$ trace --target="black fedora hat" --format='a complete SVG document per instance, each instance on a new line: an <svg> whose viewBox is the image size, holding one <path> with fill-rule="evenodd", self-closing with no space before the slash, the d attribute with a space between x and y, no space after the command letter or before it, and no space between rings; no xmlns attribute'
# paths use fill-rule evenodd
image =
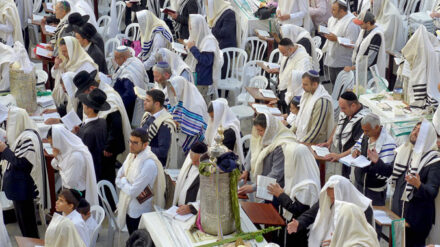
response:
<svg viewBox="0 0 440 247"><path fill-rule="evenodd" d="M66 32L71 32L78 28L79 27L87 23L90 17L89 15L85 15L83 16L80 14L76 12L69 15L68 20L69 25L66 28Z"/></svg>
<svg viewBox="0 0 440 247"><path fill-rule="evenodd" d="M95 27L91 24L90 23L86 23L81 26L80 26L74 30L77 33L81 35L81 37L90 41L91 41L94 36L96 35L97 31Z"/></svg>
<svg viewBox="0 0 440 247"><path fill-rule="evenodd" d="M95 78L97 74L97 70L95 70L90 73L89 73L86 71L82 71L75 75L74 79L73 77L73 82L77 88L77 92L75 93L75 97L77 97L87 89L95 82Z"/></svg>
<svg viewBox="0 0 440 247"><path fill-rule="evenodd" d="M79 96L79 100L84 104L93 109L101 111L105 111L110 109L111 108L108 102L106 102L107 97L105 93L100 89L96 88L93 90L88 94L80 94Z"/></svg>

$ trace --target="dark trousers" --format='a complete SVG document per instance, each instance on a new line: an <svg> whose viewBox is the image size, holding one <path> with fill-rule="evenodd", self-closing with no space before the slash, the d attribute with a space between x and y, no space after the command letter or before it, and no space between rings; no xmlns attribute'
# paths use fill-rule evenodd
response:
<svg viewBox="0 0 440 247"><path fill-rule="evenodd" d="M372 205L375 206L385 206L386 194L386 188L384 191L380 192L373 191L368 189L369 188L365 188L365 192L363 185L356 183L356 188L363 194L368 198L372 200Z"/></svg>
<svg viewBox="0 0 440 247"><path fill-rule="evenodd" d="M428 232L420 232L413 229L409 227L405 228L405 237L406 247L424 247L425 245L426 238L427 238L429 234L429 230Z"/></svg>
<svg viewBox="0 0 440 247"><path fill-rule="evenodd" d="M334 85L335 85L336 79L338 75L344 68L345 67L330 67L324 66L325 72L328 76L329 75L330 82Z"/></svg>
<svg viewBox="0 0 440 247"><path fill-rule="evenodd" d="M126 223L128 230L129 234L131 235L134 231L138 229L141 217L137 218L131 218L127 213L126 218Z"/></svg>
<svg viewBox="0 0 440 247"><path fill-rule="evenodd" d="M290 111L290 107L289 109L287 102L285 102L285 95L287 91L287 88L286 90L278 91L278 99L279 97L278 106L279 110L284 114L288 113Z"/></svg>
<svg viewBox="0 0 440 247"><path fill-rule="evenodd" d="M341 163L340 163L342 166L342 176L348 179L350 179L351 167L344 165Z"/></svg>
<svg viewBox="0 0 440 247"><path fill-rule="evenodd" d="M15 210L17 220L23 237L38 238L39 238L38 230L37 225L35 213L35 207L33 199L29 200L21 201L13 201L13 203Z"/></svg>
<svg viewBox="0 0 440 247"><path fill-rule="evenodd" d="M110 182L115 186L116 172L115 167L116 159L116 155L113 155L109 157L102 156L102 180L106 180ZM111 207L113 211L114 210L116 209L116 205L112 198L111 192L110 191L106 189L106 196Z"/></svg>

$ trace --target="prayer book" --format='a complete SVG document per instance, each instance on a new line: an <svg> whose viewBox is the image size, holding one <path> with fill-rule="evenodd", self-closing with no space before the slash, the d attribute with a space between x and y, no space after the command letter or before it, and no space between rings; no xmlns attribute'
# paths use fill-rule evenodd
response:
<svg viewBox="0 0 440 247"><path fill-rule="evenodd" d="M44 48L44 47L37 45L36 48L35 53L36 55L44 57L50 58L54 57L52 55L52 51L49 50Z"/></svg>
<svg viewBox="0 0 440 247"><path fill-rule="evenodd" d="M46 152L50 155L53 155L53 150L52 146L48 143L43 143L43 147Z"/></svg>
<svg viewBox="0 0 440 247"><path fill-rule="evenodd" d="M44 17L45 16L39 15L35 15L34 13L32 20L37 22L41 21Z"/></svg>
<svg viewBox="0 0 440 247"><path fill-rule="evenodd" d="M330 154L330 152L328 148L326 147L322 147L314 145L312 145L311 148L315 151L317 155L321 157L325 157L326 155Z"/></svg>
<svg viewBox="0 0 440 247"><path fill-rule="evenodd" d="M190 219L190 218L194 215L190 213L185 215L179 215L177 212L177 211L179 207L175 206L173 206L164 212L164 215L171 217L173 219L183 222L185 222Z"/></svg>
<svg viewBox="0 0 440 247"><path fill-rule="evenodd" d="M133 3L138 3L141 1L139 0L129 0L124 2Z"/></svg>
<svg viewBox="0 0 440 247"><path fill-rule="evenodd" d="M392 220L386 213L385 211L381 210L374 210L373 212L375 220L376 220L380 223L384 225L388 225L391 224Z"/></svg>
<svg viewBox="0 0 440 247"><path fill-rule="evenodd" d="M52 105L54 105L54 101L52 97L52 96L48 95L50 96L45 96L37 97L37 104L41 106L42 108L46 108Z"/></svg>
<svg viewBox="0 0 440 247"><path fill-rule="evenodd" d="M48 3L47 1L46 6L47 10L54 11L53 6L53 4L52 3Z"/></svg>
<svg viewBox="0 0 440 247"><path fill-rule="evenodd" d="M347 166L351 166L355 167L362 168L369 166L371 163L372 162L365 157L366 156L361 155L356 158L355 158L350 154L338 160L340 162Z"/></svg>
<svg viewBox="0 0 440 247"><path fill-rule="evenodd" d="M338 43L345 46L353 47L356 45L352 43L351 44L351 40L347 38L340 37L336 38L338 39Z"/></svg>
<svg viewBox="0 0 440 247"><path fill-rule="evenodd" d="M140 204L141 204L152 197L154 195L150 186L151 185L147 185L145 188L136 198Z"/></svg>
<svg viewBox="0 0 440 247"><path fill-rule="evenodd" d="M268 89L259 89L259 90L263 97L268 98L276 98L276 97L273 91Z"/></svg>
<svg viewBox="0 0 440 247"><path fill-rule="evenodd" d="M183 54L187 54L187 50L186 52L184 45L177 42L173 42L172 44L172 48L177 52Z"/></svg>
<svg viewBox="0 0 440 247"><path fill-rule="evenodd" d="M47 33L51 33L51 34L55 33L56 29L56 27L48 25L45 25L45 29Z"/></svg>
<svg viewBox="0 0 440 247"><path fill-rule="evenodd" d="M257 184L256 197L262 199L269 201L272 201L273 199L273 195L269 193L267 187L271 184L275 184L277 183L275 178L268 177L266 176L258 175L257 178Z"/></svg>
<svg viewBox="0 0 440 247"><path fill-rule="evenodd" d="M82 122L80 118L78 117L77 113L73 110L71 110L63 117L61 119L63 123L66 127L67 129L71 131L73 130L75 126L79 126Z"/></svg>
<svg viewBox="0 0 440 247"><path fill-rule="evenodd" d="M55 113L50 113L44 114L42 115L44 120L45 121L51 118L57 118L57 119L61 118L58 112L53 112Z"/></svg>
<svg viewBox="0 0 440 247"><path fill-rule="evenodd" d="M318 27L318 33L326 34L330 34L330 32L327 27L320 25Z"/></svg>
<svg viewBox="0 0 440 247"><path fill-rule="evenodd" d="M176 11L172 9L168 8L161 8L161 12L166 13L164 14L168 14L172 13L172 14L176 13Z"/></svg>
<svg viewBox="0 0 440 247"><path fill-rule="evenodd" d="M134 91L137 96L138 97L143 100L147 99L146 98L146 90L143 89L137 86L135 86L134 89Z"/></svg>
<svg viewBox="0 0 440 247"><path fill-rule="evenodd" d="M259 29L255 29L255 32L259 35L263 37L270 37L270 35L267 31Z"/></svg>

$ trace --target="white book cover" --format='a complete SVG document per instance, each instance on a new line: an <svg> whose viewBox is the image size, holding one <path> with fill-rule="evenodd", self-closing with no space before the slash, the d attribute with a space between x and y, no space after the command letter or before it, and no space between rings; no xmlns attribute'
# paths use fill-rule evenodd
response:
<svg viewBox="0 0 440 247"><path fill-rule="evenodd" d="M336 38L338 39L338 43L342 45L353 47L356 45L352 43L350 39L341 37Z"/></svg>
<svg viewBox="0 0 440 247"><path fill-rule="evenodd" d="M319 33L328 34L330 34L330 32L327 27L320 25L319 24L318 31Z"/></svg>
<svg viewBox="0 0 440 247"><path fill-rule="evenodd" d="M44 114L42 115L44 120L45 121L51 118L61 119L59 118L61 118L58 112L53 112L55 113L50 113Z"/></svg>
<svg viewBox="0 0 440 247"><path fill-rule="evenodd" d="M280 68L280 64L274 63L265 62L264 65L268 67L270 69L278 69Z"/></svg>
<svg viewBox="0 0 440 247"><path fill-rule="evenodd" d="M276 184L276 179L270 177L259 175L257 177L257 186L256 197L262 199L269 201L272 201L273 199L273 195L269 193L267 187L271 184Z"/></svg>
<svg viewBox="0 0 440 247"><path fill-rule="evenodd" d="M346 156L340 159L339 158L339 162L343 163L344 165L351 166L355 167L362 168L369 166L371 163L372 162L365 157L366 156L361 155L356 158L355 158L350 154Z"/></svg>
<svg viewBox="0 0 440 247"><path fill-rule="evenodd" d="M36 49L36 55L45 57L50 58L52 58L52 51L37 46Z"/></svg>
<svg viewBox="0 0 440 247"><path fill-rule="evenodd" d="M184 45L180 43L174 42L172 44L172 48L176 51L182 54L187 54L187 50L186 52Z"/></svg>
<svg viewBox="0 0 440 247"><path fill-rule="evenodd" d="M260 93L264 96L262 97L269 98L276 98L275 94L272 90L266 89L259 89Z"/></svg>
<svg viewBox="0 0 440 247"><path fill-rule="evenodd" d="M143 100L147 99L146 98L146 90L141 88L137 86L135 86L134 91L137 97L138 97Z"/></svg>
<svg viewBox="0 0 440 247"><path fill-rule="evenodd" d="M56 29L56 27L48 25L45 25L45 29L47 33L55 33Z"/></svg>
<svg viewBox="0 0 440 247"><path fill-rule="evenodd" d="M185 222L191 218L194 215L190 213L185 215L179 215L177 212L178 208L177 206L173 206L168 209L169 210L164 211L164 215L171 217L173 219L183 222Z"/></svg>
<svg viewBox="0 0 440 247"><path fill-rule="evenodd" d="M263 37L270 37L269 31L268 33L266 30L257 29L255 30L258 34L259 35Z"/></svg>
<svg viewBox="0 0 440 247"><path fill-rule="evenodd" d="M63 117L61 119L63 123L66 127L67 129L71 131L73 130L75 126L79 126L82 122L80 118L78 117L77 113L73 110L71 110Z"/></svg>
<svg viewBox="0 0 440 247"><path fill-rule="evenodd" d="M311 148L315 151L317 155L321 157L325 157L326 155L330 154L330 152L328 148L326 147L322 147L314 145L312 145Z"/></svg>
<svg viewBox="0 0 440 247"><path fill-rule="evenodd" d="M392 219L387 215L385 211L381 210L373 210L374 218L382 224L390 224L392 223Z"/></svg>

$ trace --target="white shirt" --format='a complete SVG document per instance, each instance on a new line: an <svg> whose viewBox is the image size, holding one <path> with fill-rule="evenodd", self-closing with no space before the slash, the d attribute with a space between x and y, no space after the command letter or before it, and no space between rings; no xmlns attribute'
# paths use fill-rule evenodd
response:
<svg viewBox="0 0 440 247"><path fill-rule="evenodd" d="M143 213L152 212L153 208L152 201L153 197L149 199L141 204L140 205L136 198L149 184L153 191L154 184L157 176L157 168L153 160L148 159L143 162L141 166L140 172L132 184L129 183L125 176L123 178L125 168L124 165L119 169L116 179L116 186L122 190L125 193L131 197L131 199L128 207L127 214L132 218L139 218Z"/></svg>
<svg viewBox="0 0 440 247"><path fill-rule="evenodd" d="M87 227L88 227L90 233L91 233L90 235L92 236L94 231L95 231L98 226L98 225L95 219L91 216L85 221Z"/></svg>
<svg viewBox="0 0 440 247"><path fill-rule="evenodd" d="M67 160L61 160L62 155L61 154L56 157L52 160L51 164L53 168L59 170L62 182L62 186L70 189L74 189L82 191L86 190L86 172L87 170L85 166L85 162L84 158L80 152L75 151L65 159Z"/></svg>
<svg viewBox="0 0 440 247"><path fill-rule="evenodd" d="M98 116L92 118L88 118L85 116L83 123L84 121L84 125L90 122L98 119Z"/></svg>
<svg viewBox="0 0 440 247"><path fill-rule="evenodd" d="M156 62L156 58L155 56L157 52L158 52L160 48L166 48L167 46L168 41L162 35L158 33L154 34L153 42L149 56L147 60L145 61L143 61L145 69L148 70L149 70L154 66Z"/></svg>
<svg viewBox="0 0 440 247"><path fill-rule="evenodd" d="M70 214L66 215L65 216L72 221L75 226L76 229L81 238L84 242L87 247L90 245L90 236L88 228L81 215L75 210L73 210Z"/></svg>
<svg viewBox="0 0 440 247"><path fill-rule="evenodd" d="M159 111L152 115L155 117L156 120L165 110L163 107L162 110Z"/></svg>
<svg viewBox="0 0 440 247"><path fill-rule="evenodd" d="M192 178L197 177L197 176L199 173L198 168L193 165L191 165L191 167L189 170L187 175L186 175L184 183L180 194L179 193L178 205L185 205L185 202L187 193L182 193L182 192L187 191L194 181L194 179L189 179Z"/></svg>

